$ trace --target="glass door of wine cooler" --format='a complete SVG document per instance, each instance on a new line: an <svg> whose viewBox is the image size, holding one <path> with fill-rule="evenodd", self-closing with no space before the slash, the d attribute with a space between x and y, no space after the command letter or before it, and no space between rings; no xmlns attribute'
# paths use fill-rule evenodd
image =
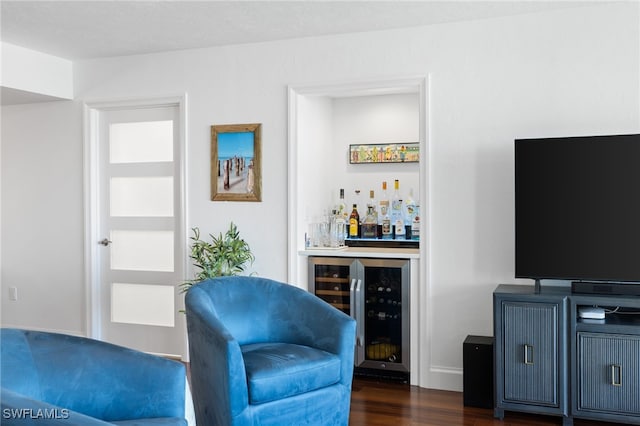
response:
<svg viewBox="0 0 640 426"><path fill-rule="evenodd" d="M309 258L309 291L356 320L355 364L356 373L408 378L409 368L409 260L400 259L339 258L315 256Z"/></svg>
<svg viewBox="0 0 640 426"><path fill-rule="evenodd" d="M356 365L358 367L409 373L409 298L409 264L408 260L382 259L358 259L358 275L362 281L362 295L357 304L358 310L357 316L358 320L357 332Z"/></svg>
<svg viewBox="0 0 640 426"><path fill-rule="evenodd" d="M352 277L355 272L352 267L354 263L354 259L342 258L311 257L309 267L309 275L310 291L333 306L354 318L356 314L355 306L352 300L355 292L356 280Z"/></svg>

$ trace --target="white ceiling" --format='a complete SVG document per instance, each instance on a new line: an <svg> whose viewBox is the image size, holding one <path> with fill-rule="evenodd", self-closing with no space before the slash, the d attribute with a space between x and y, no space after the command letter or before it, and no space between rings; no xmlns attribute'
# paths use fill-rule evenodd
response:
<svg viewBox="0 0 640 426"><path fill-rule="evenodd" d="M595 3L591 0L583 1L566 0L470 1L451 0L441 1L246 1L50 1L1 0L0 5L1 41L72 60L139 54L185 49L286 39L313 36L380 30L530 13L557 8L572 7Z"/></svg>

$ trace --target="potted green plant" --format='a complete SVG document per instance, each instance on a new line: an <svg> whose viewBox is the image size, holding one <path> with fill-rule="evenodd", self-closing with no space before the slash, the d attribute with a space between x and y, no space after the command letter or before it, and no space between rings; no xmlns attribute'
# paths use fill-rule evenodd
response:
<svg viewBox="0 0 640 426"><path fill-rule="evenodd" d="M193 261L193 265L198 269L193 280L186 281L180 285L181 291L186 292L194 285L206 279L214 277L237 275L244 272L247 262L253 263L255 259L247 242L240 238L239 233L235 224L232 221L229 228L224 235L221 232L218 237L210 233L211 242L201 240L199 228L191 228L194 234L190 239L192 240L190 257Z"/></svg>

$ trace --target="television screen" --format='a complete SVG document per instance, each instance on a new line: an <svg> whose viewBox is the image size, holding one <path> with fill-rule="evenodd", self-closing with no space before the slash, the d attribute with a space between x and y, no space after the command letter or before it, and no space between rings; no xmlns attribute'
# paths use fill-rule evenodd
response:
<svg viewBox="0 0 640 426"><path fill-rule="evenodd" d="M518 278L606 281L640 281L640 135L601 136L534 139L516 139L515 144L515 273Z"/></svg>

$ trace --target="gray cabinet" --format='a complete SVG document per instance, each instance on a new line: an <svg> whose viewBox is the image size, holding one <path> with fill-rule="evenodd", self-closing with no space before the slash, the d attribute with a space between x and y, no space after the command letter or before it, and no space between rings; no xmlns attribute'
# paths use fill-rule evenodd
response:
<svg viewBox="0 0 640 426"><path fill-rule="evenodd" d="M502 305L503 313L503 323L511 325L503 330L504 342L504 401L542 405L554 407L558 407L558 305L554 303L525 303L504 301Z"/></svg>
<svg viewBox="0 0 640 426"><path fill-rule="evenodd" d="M500 286L494 293L494 312L496 391L496 417L503 418L505 411L520 411L568 417L568 407L566 395L567 379L567 365L566 320L567 304L566 295L551 291L540 294L535 293L532 288L521 286Z"/></svg>
<svg viewBox="0 0 640 426"><path fill-rule="evenodd" d="M572 413L574 417L594 420L632 424L640 424L640 298L624 296L572 295L570 305L572 320L570 324L573 351L571 356L572 384ZM605 319L599 320L580 319L578 313L581 307L601 306L607 312Z"/></svg>
<svg viewBox="0 0 640 426"><path fill-rule="evenodd" d="M640 298L631 296L595 295L573 294L568 287L542 287L537 290L532 286L501 285L494 291L495 373L495 417L503 418L506 410L561 416L564 425L571 425L574 418L630 424L640 424ZM606 313L604 320L582 319L579 314L581 307L602 307Z"/></svg>
<svg viewBox="0 0 640 426"><path fill-rule="evenodd" d="M626 416L640 416L640 336L599 333L579 332L577 336L578 382L577 414L583 413L593 413L599 418L604 414L610 414Z"/></svg>

